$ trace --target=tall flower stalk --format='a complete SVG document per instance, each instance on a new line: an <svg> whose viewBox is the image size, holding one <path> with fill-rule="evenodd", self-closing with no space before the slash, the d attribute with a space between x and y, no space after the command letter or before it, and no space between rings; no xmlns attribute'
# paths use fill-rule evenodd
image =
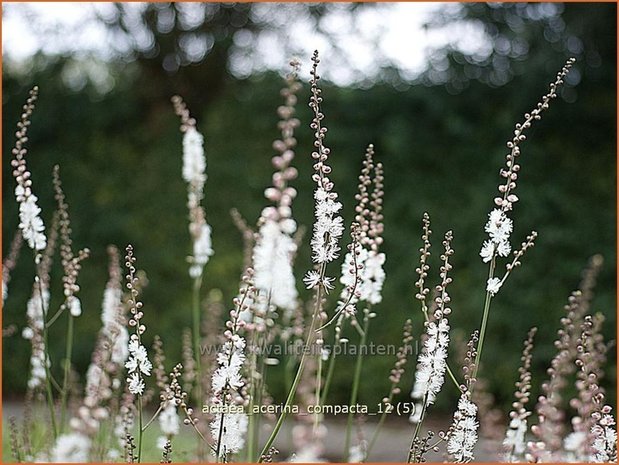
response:
<svg viewBox="0 0 619 465"><path fill-rule="evenodd" d="M248 307L248 303L253 299L255 291L253 279L254 271L250 267L243 277L243 285L240 290L241 296L234 299L235 308L230 311L224 334L225 341L217 357L217 367L212 376L212 404L220 409L210 423L211 435L215 442L215 447L214 451L217 461L226 462L229 455L240 451L244 446L248 423L248 419L246 413L229 412L230 405L237 404L244 405L243 388L246 382L242 375L242 370L246 360L246 340L239 333L246 323L241 317L241 313Z"/></svg>
<svg viewBox="0 0 619 465"><path fill-rule="evenodd" d="M211 228L206 219L206 214L202 204L204 193L204 186L207 178L206 171L206 160L204 150L204 136L196 129L196 121L192 118L186 105L179 96L173 96L172 101L176 113L181 119L181 132L183 132L183 160L182 175L188 187L188 196L187 205L189 212L189 230L193 246L193 254L187 258L190 264L189 275L193 280L192 303L192 326L197 378L202 380L201 357L200 347L202 342L201 327L201 293L204 268L213 252L211 238ZM194 397L197 403L202 403L201 383L196 383Z"/></svg>
<svg viewBox="0 0 619 465"><path fill-rule="evenodd" d="M528 430L527 422L531 412L527 410L526 406L530 399L531 381L531 367L533 344L533 340L538 328L534 327L530 329L526 340L521 359L522 364L518 371L520 375L518 380L515 384L517 389L515 393L515 399L512 405L512 410L509 415L510 420L503 443L504 451L505 449L504 460L510 463L516 459L522 459L526 450L526 434Z"/></svg>
<svg viewBox="0 0 619 465"><path fill-rule="evenodd" d="M321 90L318 86L320 77L317 72L319 61L318 52L314 51L312 58L310 107L314 114L310 127L314 130L314 150L312 154L314 173L311 177L317 186L314 194L315 204L313 232L311 241L313 269L307 272L304 279L307 289L315 289L314 304L314 309L308 331L302 356L294 379L285 402L284 408L262 450L259 461L267 455L287 415L287 411L293 400L306 363L307 355L316 339L316 333L317 325L321 318L324 295L332 289L334 278L326 276L326 269L328 264L337 258L340 250L339 240L343 232L343 219L338 213L343 205L337 200L338 196L334 189L334 185L329 176L331 169L327 162L331 150L323 144L327 130L322 123L324 116L320 106L322 101Z"/></svg>
<svg viewBox="0 0 619 465"><path fill-rule="evenodd" d="M138 424L137 447L137 462L141 461L143 445L143 433L145 428L143 424L143 399L145 388L145 377L151 375L152 365L148 357L147 351L142 342L142 335L146 332L146 327L141 321L144 315L142 310L143 304L138 299L139 293L136 287L137 281L135 264L136 259L133 253L133 247L129 244L126 249L125 265L127 269L126 282L126 286L130 293L130 298L128 302L130 310L130 314L128 322L129 326L134 329L134 333L130 337L128 345L129 358L125 364L127 371L127 377L126 382L130 393L137 397Z"/></svg>
<svg viewBox="0 0 619 465"><path fill-rule="evenodd" d="M416 424L407 459L409 463L416 458L414 452L420 431L429 405L433 404L444 383L450 327L448 318L451 312L450 304L451 300L447 290L448 285L453 281L449 273L452 268L450 259L454 252L451 246L453 238L452 232L448 231L445 235L443 242L444 251L440 258L442 263L440 269L441 282L436 288L435 309L431 319L425 322L425 338L422 350L419 354L414 386L410 396L417 401L414 414L411 420ZM420 289L424 289L423 282ZM426 294L423 290L421 294Z"/></svg>
<svg viewBox="0 0 619 465"><path fill-rule="evenodd" d="M58 435L58 429L53 397L48 344L48 333L46 324L47 312L45 293L41 285L41 273L40 266L41 258L40 251L45 249L47 241L44 224L40 216L41 210L37 203L38 197L33 193L31 175L27 168L25 157L27 153L25 145L28 140L28 129L30 125L30 119L34 110L36 101L38 97L38 86L31 88L28 99L23 107L20 120L17 124L16 141L12 153L11 165L13 169L12 173L16 181L15 194L16 200L19 206L19 228L23 238L33 253L36 268L35 285L39 293L40 314L43 322L42 327L42 367L45 372L45 385L52 429L54 440Z"/></svg>
<svg viewBox="0 0 619 465"><path fill-rule="evenodd" d="M75 256L72 247L71 230L68 209L61 183L59 166L55 165L53 172L53 182L57 204L60 244L61 263L64 271L63 280L64 295L65 299L59 310L57 315L68 309L66 345L65 350L64 371L60 405L61 409L60 426L61 431L64 431L66 414L70 372L73 347L74 319L80 316L82 312L80 299L75 295L80 290L77 280L81 267L81 262L89 256L89 249L80 250ZM52 324L55 319L50 319L48 325Z"/></svg>
<svg viewBox="0 0 619 465"><path fill-rule="evenodd" d="M507 216L519 198L514 192L517 186L517 181L521 166L517 161L521 153L520 144L526 140L525 132L530 129L534 121L540 120L543 112L549 108L550 101L557 97L557 92L574 63L576 59L570 58L550 85L549 90L531 112L524 115L524 122L516 124L513 137L507 144L508 152L506 156L506 166L500 170L500 174L504 181L498 187L499 195L493 199L496 207L491 211L485 229L489 236L482 246L480 255L484 263L489 263L489 268L477 352L475 363L475 378L479 369L492 298L497 294L514 268L520 265L520 260L528 248L533 246L537 234L534 230L515 252L513 260L507 263L502 277L495 275L498 257L508 257L511 251L509 239L513 229L513 221Z"/></svg>

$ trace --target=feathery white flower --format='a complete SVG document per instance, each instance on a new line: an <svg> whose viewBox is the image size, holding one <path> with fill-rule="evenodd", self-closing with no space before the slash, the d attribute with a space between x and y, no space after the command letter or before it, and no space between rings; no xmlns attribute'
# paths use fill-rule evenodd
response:
<svg viewBox="0 0 619 465"><path fill-rule="evenodd" d="M239 393L244 383L241 371L246 358L244 351L246 344L245 339L237 334L231 334L223 345L217 357L217 369L213 372L211 380L212 396L212 405L226 405L224 395ZM210 424L213 438L220 438L221 432L221 439L218 443L219 458L225 458L228 454L238 452L244 445L248 422L247 415L243 413L225 413L216 415Z"/></svg>
<svg viewBox="0 0 619 465"><path fill-rule="evenodd" d="M303 279L307 289L311 289L317 286L321 281L320 275L317 271L313 270L309 270L306 274Z"/></svg>
<svg viewBox="0 0 619 465"><path fill-rule="evenodd" d="M88 462L91 445L91 441L89 437L83 434L74 432L69 434L64 434L58 437L51 452L50 459L51 462L68 463L80 462L83 463Z"/></svg>
<svg viewBox="0 0 619 465"><path fill-rule="evenodd" d="M437 323L433 321L428 323L426 329L428 337L426 339L422 351L419 356L415 382L411 397L415 399L423 399L427 394L427 405L431 405L440 391L444 382L444 377L446 369L447 350L449 341L449 331L450 329L447 318L443 318Z"/></svg>
<svg viewBox="0 0 619 465"><path fill-rule="evenodd" d="M19 204L19 217L20 221L19 226L22 232L22 236L33 250L44 250L47 241L44 232L44 224L42 220L39 216L41 210L36 203L38 199L35 195L30 192L30 188L26 189L24 195L18 195L18 191L21 186L17 185L16 194ZM20 192L25 190L21 188Z"/></svg>
<svg viewBox="0 0 619 465"><path fill-rule="evenodd" d="M238 452L244 447L246 434L248 425L248 416L244 413L227 413L216 415L215 419L210 424L212 438L219 438L220 431L223 431L219 445L220 449L220 458L224 458L230 454Z"/></svg>
<svg viewBox="0 0 619 465"><path fill-rule="evenodd" d="M204 137L193 127L188 127L184 134L183 141L183 166L182 171L183 179L189 183L195 183L202 186L206 180L206 162L203 145L204 141Z"/></svg>
<svg viewBox="0 0 619 465"><path fill-rule="evenodd" d="M170 402L168 401L165 406L162 410L159 416L159 423L161 431L166 437L174 436L179 434L180 430L180 419L178 415L176 406L174 402Z"/></svg>
<svg viewBox="0 0 619 465"><path fill-rule="evenodd" d="M128 349L129 337L128 330L121 322L121 301L122 293L120 288L113 284L106 286L103 298L101 316L101 320L103 324L102 331L112 342L111 361L117 365L124 365L129 353Z"/></svg>
<svg viewBox="0 0 619 465"><path fill-rule="evenodd" d="M311 242L313 262L319 264L328 263L338 258L339 246L339 240L343 233L344 229L342 216L336 216L342 207L341 203L337 201L337 194L333 192L327 192L323 187L319 186L314 195L316 201L315 208L315 221L313 227L313 236Z"/></svg>
<svg viewBox="0 0 619 465"><path fill-rule="evenodd" d="M508 256L511 250L511 246L509 242L509 238L513 229L513 221L507 216L503 210L499 209L493 209L489 215L489 219L484 228L490 239L485 241L480 252L483 261L487 262L491 261L495 254L504 257Z"/></svg>
<svg viewBox="0 0 619 465"><path fill-rule="evenodd" d="M498 292L502 284L501 279L496 277L492 277L494 278L489 278L487 281L487 285L486 289L493 297Z"/></svg>
<svg viewBox="0 0 619 465"><path fill-rule="evenodd" d="M479 425L476 418L477 412L477 407L468 397L468 392L461 395L458 404L458 410L454 413L452 429L448 439L447 448L448 453L452 455L456 462L463 463L473 461L473 451L478 439L477 430Z"/></svg>
<svg viewBox="0 0 619 465"><path fill-rule="evenodd" d="M614 418L609 414L604 414L597 424L591 428L591 433L594 438L592 446L594 456L593 457L596 462L605 463L616 460L617 450L617 431L612 427L616 424Z"/></svg>
<svg viewBox="0 0 619 465"><path fill-rule="evenodd" d="M527 422L526 418L514 417L511 420L503 441L503 445L508 452L505 457L506 462L512 460L514 455L520 455L524 453L526 448L526 443L525 438L527 430Z"/></svg>
<svg viewBox="0 0 619 465"><path fill-rule="evenodd" d="M138 374L139 373L133 372L127 379L129 392L136 395L142 395L144 391L145 385L143 381Z"/></svg>
<svg viewBox="0 0 619 465"><path fill-rule="evenodd" d="M37 288L33 293L27 304L27 309L26 311L29 322L35 330L43 330L44 322L44 313L47 313L49 307L50 293L44 286L42 289L37 286Z"/></svg>
<svg viewBox="0 0 619 465"><path fill-rule="evenodd" d="M259 229L259 236L253 251L253 267L255 271L255 287L261 291L260 296L269 299L271 304L290 312L296 308L298 295L296 288L292 265L292 257L296 251L297 247L291 235L297 229L294 220L288 220L284 222L278 222L268 218ZM291 229L290 221L295 225Z"/></svg>

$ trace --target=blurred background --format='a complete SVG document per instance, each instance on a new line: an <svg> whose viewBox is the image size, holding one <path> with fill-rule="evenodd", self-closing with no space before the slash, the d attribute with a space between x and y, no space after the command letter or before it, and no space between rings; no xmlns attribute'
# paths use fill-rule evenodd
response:
<svg viewBox="0 0 619 465"><path fill-rule="evenodd" d="M107 272L106 245L134 245L139 262L150 278L143 297L149 336L162 335L170 364L179 359L181 330L190 324L191 285L185 258L190 250L185 207L186 187L181 177L181 133L169 100L173 94L183 95L206 138L208 173L205 203L216 251L206 269L205 293L219 289L227 306L235 294L242 265L242 239L228 213L235 207L252 225L264 206L263 189L270 184L272 141L278 137L276 109L282 100L279 94L291 55L301 58L303 87L297 111L302 123L295 163L300 172L293 213L300 224L312 227L311 143L308 81L311 51L320 49L328 146L332 148L333 179L342 200L347 224L352 218L357 178L366 145L372 142L385 168L385 243L387 280L371 336L376 343L399 344L403 320L413 318L416 336L422 329L421 313L413 296L423 211L431 213L435 235L431 277L436 281L440 239L448 228L454 231L453 325L465 337L480 324L487 268L478 255L506 151L514 124L535 105L568 57L578 60L556 100L524 144L513 240L516 245L534 228L540 238L493 302L482 372L500 408L509 408L523 340L530 326L539 326L534 359L534 399L544 378L563 308L590 256L599 252L606 258L592 309L606 315L606 339L615 339L616 309L616 5L607 3L463 4L252 4L215 3L49 4L3 4L3 251L5 255L18 224L9 159L15 125L30 87L40 86L40 100L32 121L28 162L47 224L54 208L51 175L53 164L60 164L77 247L89 247L92 252L80 275L83 316L76 321L75 369L83 373L90 360ZM5 398L18 398L25 391L30 344L18 334L3 340L3 391ZM33 266L26 252L13 272L2 323L22 329L33 276ZM387 393L392 357L367 358L365 368L373 381L362 385L359 401L374 405ZM353 357L343 360L332 390L334 401L347 401ZM616 362L613 349L604 383L614 404ZM448 382L436 408L451 411L457 390ZM297 277L310 267L307 237L297 261ZM61 294L61 269L54 269L52 308ZM276 400L283 399L283 383L273 375L269 386ZM404 401L412 384L412 359L404 381ZM53 346L52 359L61 359L63 344ZM63 338L61 324L52 340ZM452 366L460 365L452 350Z"/></svg>

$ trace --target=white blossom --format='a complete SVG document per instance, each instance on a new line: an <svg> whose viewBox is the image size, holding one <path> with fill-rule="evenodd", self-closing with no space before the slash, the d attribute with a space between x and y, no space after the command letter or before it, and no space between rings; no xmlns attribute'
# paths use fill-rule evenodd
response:
<svg viewBox="0 0 619 465"><path fill-rule="evenodd" d="M357 249L358 253L355 259L356 265L362 268L358 271L359 277L359 282L355 291L359 297L353 296L350 303L354 305L359 301L364 301L371 304L379 304L382 300L382 289L386 275L383 268L385 261L385 254L377 252L373 250L368 251L366 248L361 247ZM342 264L340 281L344 286L340 300L347 301L349 297L349 288L353 287L355 283L355 276L353 266L352 252L348 252Z"/></svg>
<svg viewBox="0 0 619 465"><path fill-rule="evenodd" d="M68 462L88 462L89 458L89 453L91 446L91 441L89 437L80 433L74 432L69 434L64 434L58 437L51 451L50 458L51 462L67 463Z"/></svg>
<svg viewBox="0 0 619 465"><path fill-rule="evenodd" d="M129 375L127 380L129 391L134 394L141 395L143 394L145 386L142 376L143 375L149 376L152 368L152 363L149 361L146 349L140 342L134 334L130 340L128 346L129 357L125 365Z"/></svg>
<svg viewBox="0 0 619 465"><path fill-rule="evenodd" d="M130 375L127 379L128 384L128 388L131 393L137 395L142 395L144 391L145 385L141 377L135 372L130 374Z"/></svg>
<svg viewBox="0 0 619 465"><path fill-rule="evenodd" d="M307 289L311 289L317 286L321 281L320 275L317 271L313 270L309 270L306 274L303 279Z"/></svg>
<svg viewBox="0 0 619 465"><path fill-rule="evenodd" d="M227 413L216 415L215 419L210 424L212 438L221 438L219 443L220 453L220 458L224 458L230 454L240 451L244 446L248 423L248 419L246 413ZM222 433L220 437L220 430Z"/></svg>
<svg viewBox="0 0 619 465"><path fill-rule="evenodd" d="M39 215L41 211L37 204L37 197L31 193L29 187L25 195L22 187L19 184L16 189L16 197L19 204L19 217L20 221L19 226L22 232L22 236L33 250L43 250L46 245L46 237L44 233L44 225L42 220Z"/></svg>
<svg viewBox="0 0 619 465"><path fill-rule="evenodd" d="M328 263L336 259L340 248L338 243L344 229L342 216L336 216L342 207L341 203L337 201L337 194L333 192L328 192L322 187L318 187L314 195L316 201L315 206L315 221L313 227L313 234L311 242L312 252L312 259L316 264Z"/></svg>
<svg viewBox="0 0 619 465"><path fill-rule="evenodd" d="M468 392L461 395L458 404L458 410L454 413L452 429L448 439L447 448L448 453L452 455L455 461L461 463L473 461L473 451L478 439L477 430L479 425L476 418L477 412L477 407L468 397Z"/></svg>
<svg viewBox="0 0 619 465"><path fill-rule="evenodd" d="M159 416L159 425L162 433L167 437L178 435L180 431L180 419L178 415L176 406L174 402L166 402L165 406L162 410Z"/></svg>
<svg viewBox="0 0 619 465"><path fill-rule="evenodd" d="M526 446L525 436L527 431L527 422L526 418L514 417L511 420L504 439L503 445L508 452L506 453L505 460L508 462L513 455L520 455L525 452Z"/></svg>
<svg viewBox="0 0 619 465"><path fill-rule="evenodd" d="M199 184L203 185L206 180L206 176L205 172L206 166L206 162L203 145L204 139L202 135L193 127L188 127L183 138L183 165L182 172L183 178L186 182Z"/></svg>
<svg viewBox="0 0 619 465"><path fill-rule="evenodd" d="M200 233L197 239L194 240L193 249L192 265L189 272L192 278L197 278L201 276L203 271L204 266L205 266L214 252L212 248L211 235L211 227L205 223L200 226Z"/></svg>
<svg viewBox="0 0 619 465"><path fill-rule="evenodd" d="M485 226L485 230L489 236L489 240L484 241L480 254L484 262L490 262L496 254L503 257L508 256L511 251L511 246L509 242L509 238L513 229L513 223L511 219L507 217L504 211L500 209L495 209L490 212L488 221Z"/></svg>
<svg viewBox="0 0 619 465"><path fill-rule="evenodd" d="M27 307L26 311L29 322L35 330L43 330L44 322L44 316L47 312L49 307L50 293L45 287L42 288L37 285L32 296L27 303Z"/></svg>
<svg viewBox="0 0 619 465"><path fill-rule="evenodd" d="M597 424L591 428L591 433L594 438L592 446L594 456L593 457L594 461L602 463L606 463L616 459L617 451L617 431L612 427L616 424L614 418L609 414L604 414Z"/></svg>
<svg viewBox="0 0 619 465"><path fill-rule="evenodd" d="M239 393L244 383L241 371L246 358L244 351L246 344L245 338L233 333L223 345L217 357L217 369L212 373L211 386L213 394L212 399L213 405L223 405L225 401L224 394ZM248 422L246 413L223 413L215 416L210 425L213 438L219 438L222 425L223 430L219 444L219 458L223 458L232 453L238 452L244 445Z"/></svg>
<svg viewBox="0 0 619 465"><path fill-rule="evenodd" d="M487 285L486 289L493 297L498 292L502 284L501 279L497 277L492 277L494 278L489 278L487 281Z"/></svg>
<svg viewBox="0 0 619 465"><path fill-rule="evenodd" d="M260 296L269 300L271 304L291 313L296 308L298 295L296 287L292 264L292 258L296 251L297 247L291 235L297 229L294 220L289 219L280 223L268 218L259 229L259 236L253 251L253 267L255 271L255 286L260 292ZM292 228L290 223L295 224Z"/></svg>
<svg viewBox="0 0 619 465"><path fill-rule="evenodd" d="M78 317L80 316L82 312L81 303L80 299L74 296L71 296L69 303L69 311L72 317Z"/></svg>
<svg viewBox="0 0 619 465"><path fill-rule="evenodd" d="M428 337L426 339L422 350L419 356L415 382L411 397L415 399L423 399L427 394L427 405L432 404L443 386L446 367L447 351L449 340L449 331L450 329L447 318L443 318L437 323L433 321L428 323L426 329Z"/></svg>

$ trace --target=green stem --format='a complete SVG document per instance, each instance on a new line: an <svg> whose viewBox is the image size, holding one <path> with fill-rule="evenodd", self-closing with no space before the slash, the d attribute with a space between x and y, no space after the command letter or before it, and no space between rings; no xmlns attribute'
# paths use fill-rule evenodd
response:
<svg viewBox="0 0 619 465"><path fill-rule="evenodd" d="M56 439L58 435L58 431L56 422L56 418L54 408L54 401L52 392L51 379L51 374L49 364L48 335L47 328L44 324L43 331L44 354L45 360L44 364L46 376L46 385L47 401L49 408L53 434L54 439Z"/></svg>
<svg viewBox="0 0 619 465"><path fill-rule="evenodd" d="M318 361L318 366L316 376L315 401L316 405L320 405L320 401L321 397L320 394L321 390L322 372L323 362L321 353L317 353ZM316 413L314 416L314 420L313 433L315 435L322 415Z"/></svg>
<svg viewBox="0 0 619 465"><path fill-rule="evenodd" d="M202 283L202 277L200 276L194 280L193 291L193 303L192 307L193 327L193 337L194 353L196 368L196 378L198 381L195 386L196 391L195 394L195 399L201 408L202 403L201 394L201 340L200 295Z"/></svg>
<svg viewBox="0 0 619 465"><path fill-rule="evenodd" d="M362 349L365 345L368 331L370 318L369 319L370 309L367 309L364 319L364 324L363 333L361 337L359 349L357 357L350 400L349 405L353 405L356 404L363 360ZM353 418L354 416L351 409L351 411L348 415L346 432L344 457L348 459L352 428Z"/></svg>
<svg viewBox="0 0 619 465"><path fill-rule="evenodd" d="M327 369L327 373L324 385L320 399L320 405L324 405L326 401L334 371L335 365L335 348L340 346L340 338L337 332L334 346L329 359L329 364Z"/></svg>
<svg viewBox="0 0 619 465"><path fill-rule="evenodd" d="M248 445L246 451L246 461L250 462L254 454L255 442L255 423L256 417L253 413L254 400L256 395L256 385L258 378L254 375L257 371L256 339L255 332L252 336L252 341L249 347L252 351L252 353L249 376L251 377L249 404L249 414L248 437Z"/></svg>
<svg viewBox="0 0 619 465"><path fill-rule="evenodd" d="M61 432L64 431L64 427L66 416L66 409L67 405L69 377L70 373L72 354L74 324L74 318L69 312L69 317L67 329L67 334L64 373L61 395L61 409L60 428Z"/></svg>
<svg viewBox="0 0 619 465"><path fill-rule="evenodd" d="M282 411L271 434L267 440L258 459L258 463L262 463L262 457L265 456L278 434L287 415L287 411L293 399L304 368L307 355L311 350L311 345L314 339L314 330L316 322L320 313L321 302L322 298L322 286L319 286L317 290L316 299L316 304L308 333L308 335L299 366L292 384Z"/></svg>
<svg viewBox="0 0 619 465"><path fill-rule="evenodd" d="M142 403L142 396L138 394L138 442L137 447L138 451L137 460L139 464L141 461L141 457L143 433L143 417L142 413L143 408Z"/></svg>
<svg viewBox="0 0 619 465"><path fill-rule="evenodd" d="M48 343L48 328L45 322L46 312L41 280L37 272L36 280L41 304L42 318L44 322L43 327L43 334L44 356L45 358L44 363L46 378L46 389L48 406L50 411L50 416L54 441L58 435L58 430L56 422L56 418L54 408L54 402L51 383L52 376L49 364L50 362ZM36 264L36 257L35 262Z"/></svg>
<svg viewBox="0 0 619 465"><path fill-rule="evenodd" d="M479 341L477 347L477 354L475 360L475 365L473 375L473 379L477 378L481 357L486 330L488 319L490 306L492 298L491 292L486 292L482 320L480 328ZM488 279L492 279L494 275L495 265L495 259L494 256L490 264L489 271Z"/></svg>
<svg viewBox="0 0 619 465"><path fill-rule="evenodd" d="M379 433L386 419L387 415L387 409L383 409L381 416L377 425L374 431L372 438L369 443L366 449L365 454L365 459L367 459L377 439L378 439ZM390 394L388 398L387 405L391 405L393 398L393 391L397 384L393 383L390 390Z"/></svg>

